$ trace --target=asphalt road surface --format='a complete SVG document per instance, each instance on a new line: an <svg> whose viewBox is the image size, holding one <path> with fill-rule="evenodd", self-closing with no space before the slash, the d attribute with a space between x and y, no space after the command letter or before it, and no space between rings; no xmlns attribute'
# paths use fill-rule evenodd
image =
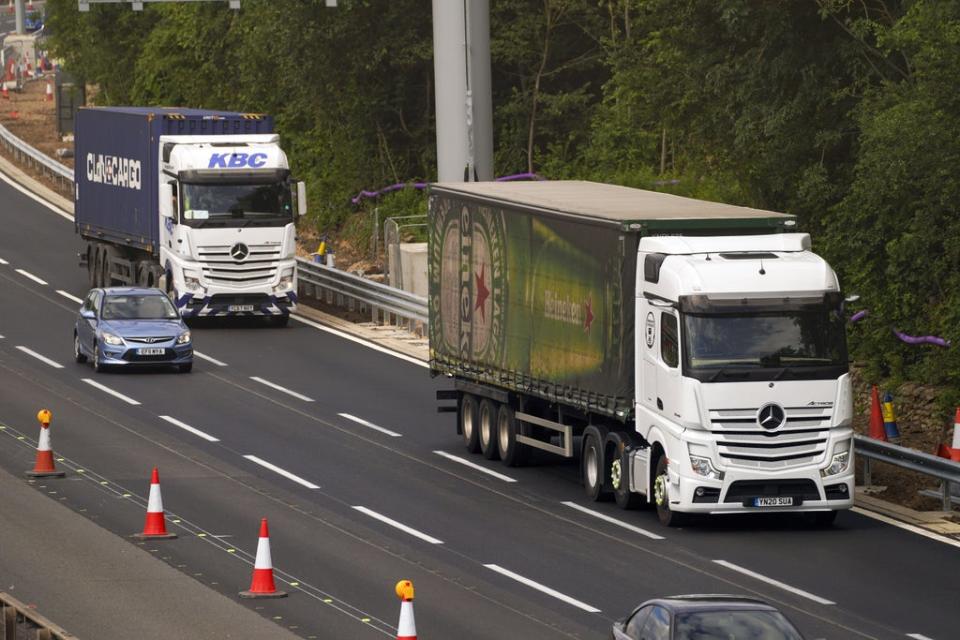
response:
<svg viewBox="0 0 960 640"><path fill-rule="evenodd" d="M72 359L72 324L87 281L75 258L80 245L71 221L0 182L0 467L18 475L32 464L39 407L53 411L52 440L69 478L43 482L37 501L47 492L108 530L125 537L142 527L150 468L159 466L168 520L181 538L162 544L170 563L231 598L248 584L260 517L269 517L278 583L291 597L247 605L305 638L394 638L399 606L392 587L400 578L414 581L417 626L420 638L492 639L605 638L613 621L645 598L682 593L732 593L761 596L782 609L810 639L907 638L956 639L960 622L960 549L857 513L842 513L833 529L809 529L792 517L723 518L682 529L662 529L651 511L627 512L583 499L576 466L543 456L530 468L510 469L464 452L450 414L436 414L434 392L445 384L421 366L295 320L285 330L247 325L196 326L194 344L200 354L189 376L161 370L99 374Z"/></svg>

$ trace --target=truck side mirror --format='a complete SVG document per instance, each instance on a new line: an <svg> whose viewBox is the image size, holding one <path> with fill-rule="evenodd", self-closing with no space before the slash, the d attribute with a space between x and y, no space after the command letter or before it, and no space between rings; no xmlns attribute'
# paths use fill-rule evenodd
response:
<svg viewBox="0 0 960 640"><path fill-rule="evenodd" d="M160 213L164 218L175 218L173 203L173 188L171 184L167 182L164 182L159 185Z"/></svg>
<svg viewBox="0 0 960 640"><path fill-rule="evenodd" d="M301 217L306 214L307 210L306 189L305 182L299 181L301 182L297 182L297 205L298 213Z"/></svg>

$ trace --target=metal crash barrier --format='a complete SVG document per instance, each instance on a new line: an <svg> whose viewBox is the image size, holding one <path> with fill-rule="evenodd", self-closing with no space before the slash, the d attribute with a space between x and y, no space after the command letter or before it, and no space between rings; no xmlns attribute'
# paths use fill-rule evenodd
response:
<svg viewBox="0 0 960 640"><path fill-rule="evenodd" d="M3 622L3 635L1 640L24 640L28 639L47 640L75 640L76 637L50 621L25 604L6 593L0 592L0 618Z"/></svg>
<svg viewBox="0 0 960 640"><path fill-rule="evenodd" d="M960 464L940 457L859 435L855 435L855 453L864 460L864 485L868 486L872 483L871 472L871 461L876 460L940 479L942 488L940 492L933 495L942 500L942 507L945 512L951 510L951 487L955 485L960 486Z"/></svg>

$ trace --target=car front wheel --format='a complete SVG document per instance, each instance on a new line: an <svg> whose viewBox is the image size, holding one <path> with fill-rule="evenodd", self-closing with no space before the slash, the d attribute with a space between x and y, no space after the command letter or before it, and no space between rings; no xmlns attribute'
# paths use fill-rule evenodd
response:
<svg viewBox="0 0 960 640"><path fill-rule="evenodd" d="M102 373L106 371L107 367L101 363L100 353L98 343L94 347L93 356L92 360L94 371L98 373Z"/></svg>

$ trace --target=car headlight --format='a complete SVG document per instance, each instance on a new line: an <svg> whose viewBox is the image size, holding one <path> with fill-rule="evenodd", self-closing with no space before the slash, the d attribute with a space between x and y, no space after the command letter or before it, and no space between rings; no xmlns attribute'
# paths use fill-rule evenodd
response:
<svg viewBox="0 0 960 640"><path fill-rule="evenodd" d="M849 465L850 459L850 441L846 440L835 444L834 454L831 460L831 464L825 468L820 470L821 476L824 478L842 473L846 471Z"/></svg>
<svg viewBox="0 0 960 640"><path fill-rule="evenodd" d="M110 333L105 332L101 334L103 340L106 344L111 345L118 346L123 344L123 340L119 337L115 335Z"/></svg>
<svg viewBox="0 0 960 640"><path fill-rule="evenodd" d="M176 344L180 345L189 343L191 339L191 332L187 331L182 334L178 336L176 340Z"/></svg>
<svg viewBox="0 0 960 640"><path fill-rule="evenodd" d="M189 290L197 290L202 289L198 272L185 270L184 273L184 285Z"/></svg>
<svg viewBox="0 0 960 640"><path fill-rule="evenodd" d="M701 476L711 479L718 480L723 480L724 473L716 469L709 458L700 456L690 455L691 466L694 472Z"/></svg>
<svg viewBox="0 0 960 640"><path fill-rule="evenodd" d="M287 269L282 273L278 284L276 288L279 290L285 290L293 288L294 270L292 269Z"/></svg>

